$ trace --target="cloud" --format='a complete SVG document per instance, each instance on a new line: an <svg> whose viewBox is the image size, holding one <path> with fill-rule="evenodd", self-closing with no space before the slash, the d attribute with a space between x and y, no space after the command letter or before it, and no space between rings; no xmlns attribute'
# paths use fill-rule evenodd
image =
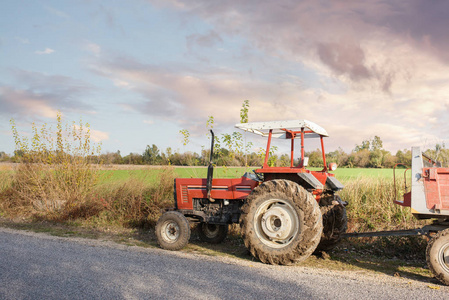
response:
<svg viewBox="0 0 449 300"><path fill-rule="evenodd" d="M98 143L99 142L104 141L109 139L109 133L97 130L95 130L91 129L91 138L93 141Z"/></svg>
<svg viewBox="0 0 449 300"><path fill-rule="evenodd" d="M89 132L90 139L95 142L98 143L109 139L109 133L107 132L96 130L89 128L83 127L83 135L85 135ZM76 124L74 124L73 127L78 131L80 130L80 126Z"/></svg>
<svg viewBox="0 0 449 300"><path fill-rule="evenodd" d="M92 53L96 55L99 55L101 52L101 46L95 43L90 42L86 44L86 49Z"/></svg>
<svg viewBox="0 0 449 300"><path fill-rule="evenodd" d="M438 137L448 139L449 104L448 95L449 67L444 55L449 52L446 43L436 39L447 40L440 30L432 27L448 23L444 16L429 8L422 7L423 15L418 15L423 27L411 23L423 2L412 0L410 6L404 1L387 2L381 1L360 2L356 1L306 1L165 1L156 3L177 10L185 20L201 18L210 28L202 33L186 34L186 44L190 52L208 53L218 46L229 49L220 53L220 58L209 56L207 62L159 64L128 57L103 57L90 66L93 72L111 80L113 87L135 94L136 103L120 105L151 120L162 119L188 129L192 134L203 135L207 118L214 115L217 132L233 130L232 125L239 121L239 113L243 100L250 99L250 121L266 121L284 119L308 119L324 127L332 135L328 141L330 149L341 146L348 152L357 144L376 135L381 137L387 149L403 149ZM433 26L431 14L436 14Z"/></svg>
<svg viewBox="0 0 449 300"><path fill-rule="evenodd" d="M350 43L345 43L341 44L337 43L319 43L317 46L318 55L321 61L332 69L337 75L346 74L353 80L356 81L372 77L370 70L365 65L365 54L359 45L354 45Z"/></svg>
<svg viewBox="0 0 449 300"><path fill-rule="evenodd" d="M57 110L75 111L89 113L93 110L93 107L79 100L78 97L85 95L94 90L89 84L75 80L69 77L57 75L47 75L37 72L32 72L15 69L9 74L16 79L15 87L4 85L0 87L0 105L2 108L0 114L22 118L38 116L48 118L55 118Z"/></svg>
<svg viewBox="0 0 449 300"><path fill-rule="evenodd" d="M113 81L115 86L125 88L129 88L130 86L129 82L124 81L122 80L114 79Z"/></svg>
<svg viewBox="0 0 449 300"><path fill-rule="evenodd" d="M56 51L50 48L46 48L45 50L41 51L35 51L36 54L41 55L46 54L50 54Z"/></svg>
<svg viewBox="0 0 449 300"><path fill-rule="evenodd" d="M92 66L92 70L98 74L110 78L115 85L119 82L126 82L129 89L141 95L146 101L135 106L134 109L149 115L177 121L191 119L194 124L207 119L208 115L213 114L218 118L229 120L234 119L234 115L238 113L241 103L252 90L254 84L242 81L241 76L231 71L225 71L216 69L196 71L192 70L185 66L164 67L155 65L144 64L134 60L121 57ZM260 91L267 89L261 86Z"/></svg>
<svg viewBox="0 0 449 300"><path fill-rule="evenodd" d="M36 115L48 118L55 118L57 114L57 110L52 107L44 97L26 91L13 89L6 87L0 87L0 101L2 108L1 114L11 113L14 114L24 114L28 116L32 116Z"/></svg>
<svg viewBox="0 0 449 300"><path fill-rule="evenodd" d="M187 35L186 40L188 48L191 48L195 46L206 47L210 48L214 46L218 43L224 42L223 41L219 34L212 30L205 34L197 34Z"/></svg>
<svg viewBox="0 0 449 300"><path fill-rule="evenodd" d="M301 77L293 75L277 76L275 81L263 77L251 78L238 70L209 67L194 69L182 64L170 65L158 65L146 64L130 58L118 57L100 61L90 67L97 74L110 79L114 83L123 81L129 83L129 91L138 94L136 98L144 100L131 105L126 104L127 110L175 123L184 128L188 128L193 136L204 136L206 119L212 115L215 119L217 132L233 130L232 125L239 122L239 114L243 100L250 99L250 121L265 121L285 119L308 119L326 128L332 137L327 141L330 150L341 146L346 151L350 151L363 140L371 138L376 135L381 137L386 148L394 150L407 148L414 145L421 145L425 141L449 137L444 122L448 120L449 102L446 96L449 92L445 82L449 82L449 68L434 59L430 59L426 53L415 53L414 58L417 72L411 75L404 70L396 72L396 81L389 94L379 93L377 87L354 88L343 90L321 89L303 84ZM408 46L404 46L392 55L398 64L405 63L414 49ZM373 67L368 76L362 72L359 80L363 81L379 75ZM378 53L379 58L388 55ZM348 82L354 81L348 76Z"/></svg>
<svg viewBox="0 0 449 300"><path fill-rule="evenodd" d="M381 91L389 92L398 79L396 71L405 67L409 71L414 58L410 55L401 66L387 56L391 53L396 56L404 44L413 49L412 53L421 52L449 63L449 41L446 37L445 28L449 28L449 19L444 12L449 10L449 2L441 1L428 5L427 1L395 1L391 2L379 1L362 2L358 1L317 1L313 0L295 1L206 1L202 0L192 1L178 1L165 2L155 1L156 5L168 6L190 15L196 15L214 26L213 32L220 34L239 35L247 39L250 43L270 56L277 56L287 60L303 62L306 66L328 76L334 76L353 86L374 86ZM383 55L379 56L377 50L382 50Z"/></svg>

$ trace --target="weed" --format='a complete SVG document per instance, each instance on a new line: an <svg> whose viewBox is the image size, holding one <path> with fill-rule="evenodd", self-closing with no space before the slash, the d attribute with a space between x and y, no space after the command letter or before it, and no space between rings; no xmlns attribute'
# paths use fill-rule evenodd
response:
<svg viewBox="0 0 449 300"><path fill-rule="evenodd" d="M2 207L7 210L10 214L35 215L40 218L49 219L63 219L70 218L73 213L84 210L88 211L92 207L91 198L92 191L98 180L98 171L89 161L90 156L100 151L100 147L91 143L89 125L81 123L63 126L61 114L58 113L57 118L56 131L44 124L40 129L33 122L32 129L32 139L20 136L13 119L11 120L12 130L16 145L15 158L19 163L15 169L9 186L1 191Z"/></svg>
<svg viewBox="0 0 449 300"><path fill-rule="evenodd" d="M348 232L357 231L361 232L366 231L372 231L415 228L424 225L426 221L419 221L410 213L410 208L400 206L393 203L395 196L394 185L392 180L384 178L379 178L359 177L345 183L345 187L340 193L341 198L348 203L347 209L348 219Z"/></svg>
<svg viewBox="0 0 449 300"><path fill-rule="evenodd" d="M95 188L95 198L99 206L102 206L102 213L100 217L106 222L117 222L123 225L139 226L154 225L161 214L161 209L173 206L173 182L175 175L173 168L164 168L159 171L158 180L149 181L145 178L131 176L128 180L120 182L116 184L104 184Z"/></svg>

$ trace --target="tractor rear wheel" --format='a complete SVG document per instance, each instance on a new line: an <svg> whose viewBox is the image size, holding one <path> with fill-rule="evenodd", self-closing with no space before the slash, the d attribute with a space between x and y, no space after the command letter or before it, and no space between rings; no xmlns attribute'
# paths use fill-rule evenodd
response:
<svg viewBox="0 0 449 300"><path fill-rule="evenodd" d="M159 219L156 225L155 229L158 242L161 248L168 250L179 250L183 248L188 244L190 237L191 233L190 226L189 222L184 215L179 212L175 211L168 211L163 214Z"/></svg>
<svg viewBox="0 0 449 300"><path fill-rule="evenodd" d="M241 230L245 245L254 257L265 263L286 265L302 261L308 258L318 246L323 228L320 209L317 202L312 195L296 183L288 180L281 180L266 181L252 191L242 208L242 213L240 219Z"/></svg>
<svg viewBox="0 0 449 300"><path fill-rule="evenodd" d="M338 204L335 203L333 204L321 206L320 209L322 214L323 222L323 231L320 242L316 250L317 251L327 251L331 250L336 246L337 246L347 229L347 218L346 209L341 200L339 196L336 196Z"/></svg>
<svg viewBox="0 0 449 300"><path fill-rule="evenodd" d="M223 225L211 224L203 222L202 222L198 224L198 234L201 241L213 244L218 244L222 242L226 238L228 231L228 225Z"/></svg>
<svg viewBox="0 0 449 300"><path fill-rule="evenodd" d="M426 253L426 258L429 268L437 279L444 284L449 285L449 229L445 229L437 233L429 242L427 246Z"/></svg>

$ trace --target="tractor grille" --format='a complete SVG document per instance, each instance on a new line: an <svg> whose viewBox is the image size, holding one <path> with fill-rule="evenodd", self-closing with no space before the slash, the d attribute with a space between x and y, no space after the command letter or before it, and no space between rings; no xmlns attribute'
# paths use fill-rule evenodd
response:
<svg viewBox="0 0 449 300"><path fill-rule="evenodd" d="M187 186L181 186L181 199L183 203L188 203L188 190Z"/></svg>

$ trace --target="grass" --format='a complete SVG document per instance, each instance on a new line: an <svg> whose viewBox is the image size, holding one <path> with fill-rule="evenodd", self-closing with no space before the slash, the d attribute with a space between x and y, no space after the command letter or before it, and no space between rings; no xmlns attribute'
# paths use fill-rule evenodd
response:
<svg viewBox="0 0 449 300"><path fill-rule="evenodd" d="M381 169L359 168L339 168L333 172L335 176L343 181L345 181L349 179L353 179L361 177L376 178L380 178L393 179L393 169ZM396 171L397 176L402 173L400 169Z"/></svg>
<svg viewBox="0 0 449 300"><path fill-rule="evenodd" d="M159 175L166 167L153 167L149 168L122 170L124 169L102 170L100 172L100 183L124 182L132 178L136 178L144 181L150 184L155 182ZM375 169L353 168L340 168L333 172L332 172L341 182L347 182L359 178L370 178L375 179L380 178L393 179L393 169ZM214 167L214 178L237 178L242 176L246 172L250 172L259 167ZM206 178L207 174L207 167L177 167L175 166L167 168L173 168L177 178ZM397 171L397 176L402 176L403 174L400 169ZM320 168L309 168L315 171L321 170Z"/></svg>
<svg viewBox="0 0 449 300"><path fill-rule="evenodd" d="M123 170L98 170L96 185L82 191L84 204L73 207L69 211L57 213L54 219L65 220L75 219L79 217L88 219L97 224L111 222L120 222L124 224L141 224L147 222L154 224L158 215L157 211L161 208L168 206L173 206L173 179L177 177L187 178L192 177L205 178L207 174L207 167L148 167L144 168ZM340 193L343 200L348 202L349 231L383 230L415 227L419 225L407 209L393 204L394 196L392 174L392 169L336 169L335 174L346 186ZM38 177L38 187L45 186L45 190L33 196L36 190L35 175L25 168L16 167L14 172L8 169L0 171L0 198L3 191L3 201L0 201L0 213L4 214L8 211L12 212L14 207L16 215L27 211L32 213L36 205L36 196L40 202L47 203L49 199L63 199L67 191L63 191L54 196L50 191L56 179L52 173L45 169L46 178ZM251 172L253 168L235 168L219 167L214 170L214 178L233 178L242 176L246 172ZM45 218L46 211L42 212L37 211L33 216L40 215L40 219ZM11 190L12 178L20 183ZM72 189L67 184L63 188L73 195ZM24 178L10 175L28 173ZM75 180L74 188L79 188ZM17 186L22 189L15 192ZM15 202L11 198L17 197Z"/></svg>
<svg viewBox="0 0 449 300"><path fill-rule="evenodd" d="M131 178L139 179L150 184L155 182L160 174L166 169L173 169L177 177L182 178L206 178L207 174L207 167L154 167L150 168L125 170L100 170L100 184L121 182L125 182ZM232 178L241 177L246 172L251 172L255 168L221 167L216 167L214 170L214 178Z"/></svg>
<svg viewBox="0 0 449 300"><path fill-rule="evenodd" d="M369 231L386 230L415 228L426 224L426 221L418 221L411 213L410 208L397 205L393 203L395 197L393 180L384 178L373 179L368 177L360 177L345 182L345 187L339 194L343 200L348 202L347 210L348 216L348 232L359 231ZM402 183L398 183L399 189Z"/></svg>

